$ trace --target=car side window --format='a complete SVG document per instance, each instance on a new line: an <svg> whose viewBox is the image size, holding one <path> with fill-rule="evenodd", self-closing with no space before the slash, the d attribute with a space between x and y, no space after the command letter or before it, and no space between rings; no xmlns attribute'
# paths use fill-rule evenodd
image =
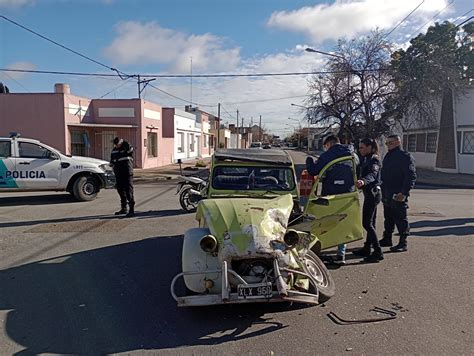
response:
<svg viewBox="0 0 474 356"><path fill-rule="evenodd" d="M19 156L23 158L47 159L51 156L51 152L45 148L36 144L32 143L24 142L20 142L19 145Z"/></svg>
<svg viewBox="0 0 474 356"><path fill-rule="evenodd" d="M11 142L9 141L0 141L0 157L3 158L10 157L11 155Z"/></svg>

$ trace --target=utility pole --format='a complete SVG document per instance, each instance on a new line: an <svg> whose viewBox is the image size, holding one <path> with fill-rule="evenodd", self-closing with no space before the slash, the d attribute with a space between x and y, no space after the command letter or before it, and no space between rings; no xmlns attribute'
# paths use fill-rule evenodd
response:
<svg viewBox="0 0 474 356"><path fill-rule="evenodd" d="M261 125L262 117L260 114L259 125L259 140L261 143L262 139L262 129Z"/></svg>
<svg viewBox="0 0 474 356"><path fill-rule="evenodd" d="M155 80L156 78L141 80L140 77L141 79L140 75L137 75L138 94L138 98L141 99L141 94L142 92L150 82ZM141 85L144 84L142 89Z"/></svg>
<svg viewBox="0 0 474 356"><path fill-rule="evenodd" d="M221 105L222 104L218 103L218 117L217 119L218 123L217 140L217 144L216 151L220 146L220 111Z"/></svg>
<svg viewBox="0 0 474 356"><path fill-rule="evenodd" d="M237 145L236 147L238 150L239 146L239 130L240 132L239 127L239 111L237 108L237 118L236 133L237 137L236 135L236 141Z"/></svg>

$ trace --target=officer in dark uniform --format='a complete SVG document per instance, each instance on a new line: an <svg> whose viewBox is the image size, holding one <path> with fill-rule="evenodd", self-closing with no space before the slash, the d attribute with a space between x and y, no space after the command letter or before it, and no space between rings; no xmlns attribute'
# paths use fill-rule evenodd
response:
<svg viewBox="0 0 474 356"><path fill-rule="evenodd" d="M382 197L380 185L381 185L381 162L378 153L378 146L376 140L367 138L360 141L359 146L359 150L360 154L363 158L359 167L359 179L357 182L357 187L363 190L364 198L362 223L364 228L367 232L367 238L363 248L358 250L352 251L354 255L365 257L364 262L378 262L384 259L382 251L376 233L376 218L377 206L380 202ZM371 248L373 248L373 252L371 255Z"/></svg>
<svg viewBox="0 0 474 356"><path fill-rule="evenodd" d="M416 171L413 157L407 152L403 151L400 146L401 144L400 136L396 135L392 135L387 138L386 143L388 151L383 160L381 175L382 185L382 198L384 209L384 229L383 238L379 244L384 247L391 247L390 250L394 252L402 252L407 251L407 237L409 234L409 225L407 217L408 197L411 189L414 187L416 179ZM392 247L392 235L396 224L400 237L398 245Z"/></svg>
<svg viewBox="0 0 474 356"><path fill-rule="evenodd" d="M326 173L322 181L322 187L321 196L341 194L355 191L353 167L351 161L348 161L333 165ZM306 168L309 174L316 177L328 163L338 158L352 156L353 152L349 146L340 144L340 139L336 136L331 134L325 137L323 141L323 146L325 151L318 159L316 164L312 157L308 156L306 160ZM335 263L341 264L345 264L345 253L346 245L341 243L338 247Z"/></svg>
<svg viewBox="0 0 474 356"><path fill-rule="evenodd" d="M111 164L113 167L116 178L116 188L120 197L121 205L121 209L114 214L116 215L126 214L127 218L134 216L134 207L135 205L133 187L133 149L128 142L116 136L113 141L114 145L114 148L111 153ZM127 212L127 202L130 209Z"/></svg>

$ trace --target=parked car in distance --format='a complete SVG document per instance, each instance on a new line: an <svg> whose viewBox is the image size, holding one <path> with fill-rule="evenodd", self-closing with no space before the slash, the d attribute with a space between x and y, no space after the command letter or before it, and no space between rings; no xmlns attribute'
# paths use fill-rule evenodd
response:
<svg viewBox="0 0 474 356"><path fill-rule="evenodd" d="M250 148L253 149L262 149L262 143L260 142L253 142L250 144Z"/></svg>
<svg viewBox="0 0 474 356"><path fill-rule="evenodd" d="M270 149L273 147L271 145L267 143L268 144L265 144L263 145L263 149Z"/></svg>

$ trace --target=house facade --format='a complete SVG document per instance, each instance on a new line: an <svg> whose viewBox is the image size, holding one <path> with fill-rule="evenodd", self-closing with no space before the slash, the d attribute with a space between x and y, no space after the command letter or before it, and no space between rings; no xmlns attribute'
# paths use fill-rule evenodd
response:
<svg viewBox="0 0 474 356"><path fill-rule="evenodd" d="M403 132L403 148L414 156L418 167L451 173L457 173L474 174L474 90L469 90L466 94L455 97L450 93L444 96L440 102L436 111L436 116L435 125L428 127L413 127Z"/></svg>
<svg viewBox="0 0 474 356"><path fill-rule="evenodd" d="M162 136L162 109L159 105L139 99L88 99L71 94L68 84L56 84L54 93L12 93L0 96L0 136L7 136L10 131L19 132L22 136L37 139L57 149L66 154L87 156L110 161L110 153L113 147L112 141L114 137L118 136L127 140L135 147L134 164L136 168L152 168L172 163L173 155L173 138L167 138Z"/></svg>

